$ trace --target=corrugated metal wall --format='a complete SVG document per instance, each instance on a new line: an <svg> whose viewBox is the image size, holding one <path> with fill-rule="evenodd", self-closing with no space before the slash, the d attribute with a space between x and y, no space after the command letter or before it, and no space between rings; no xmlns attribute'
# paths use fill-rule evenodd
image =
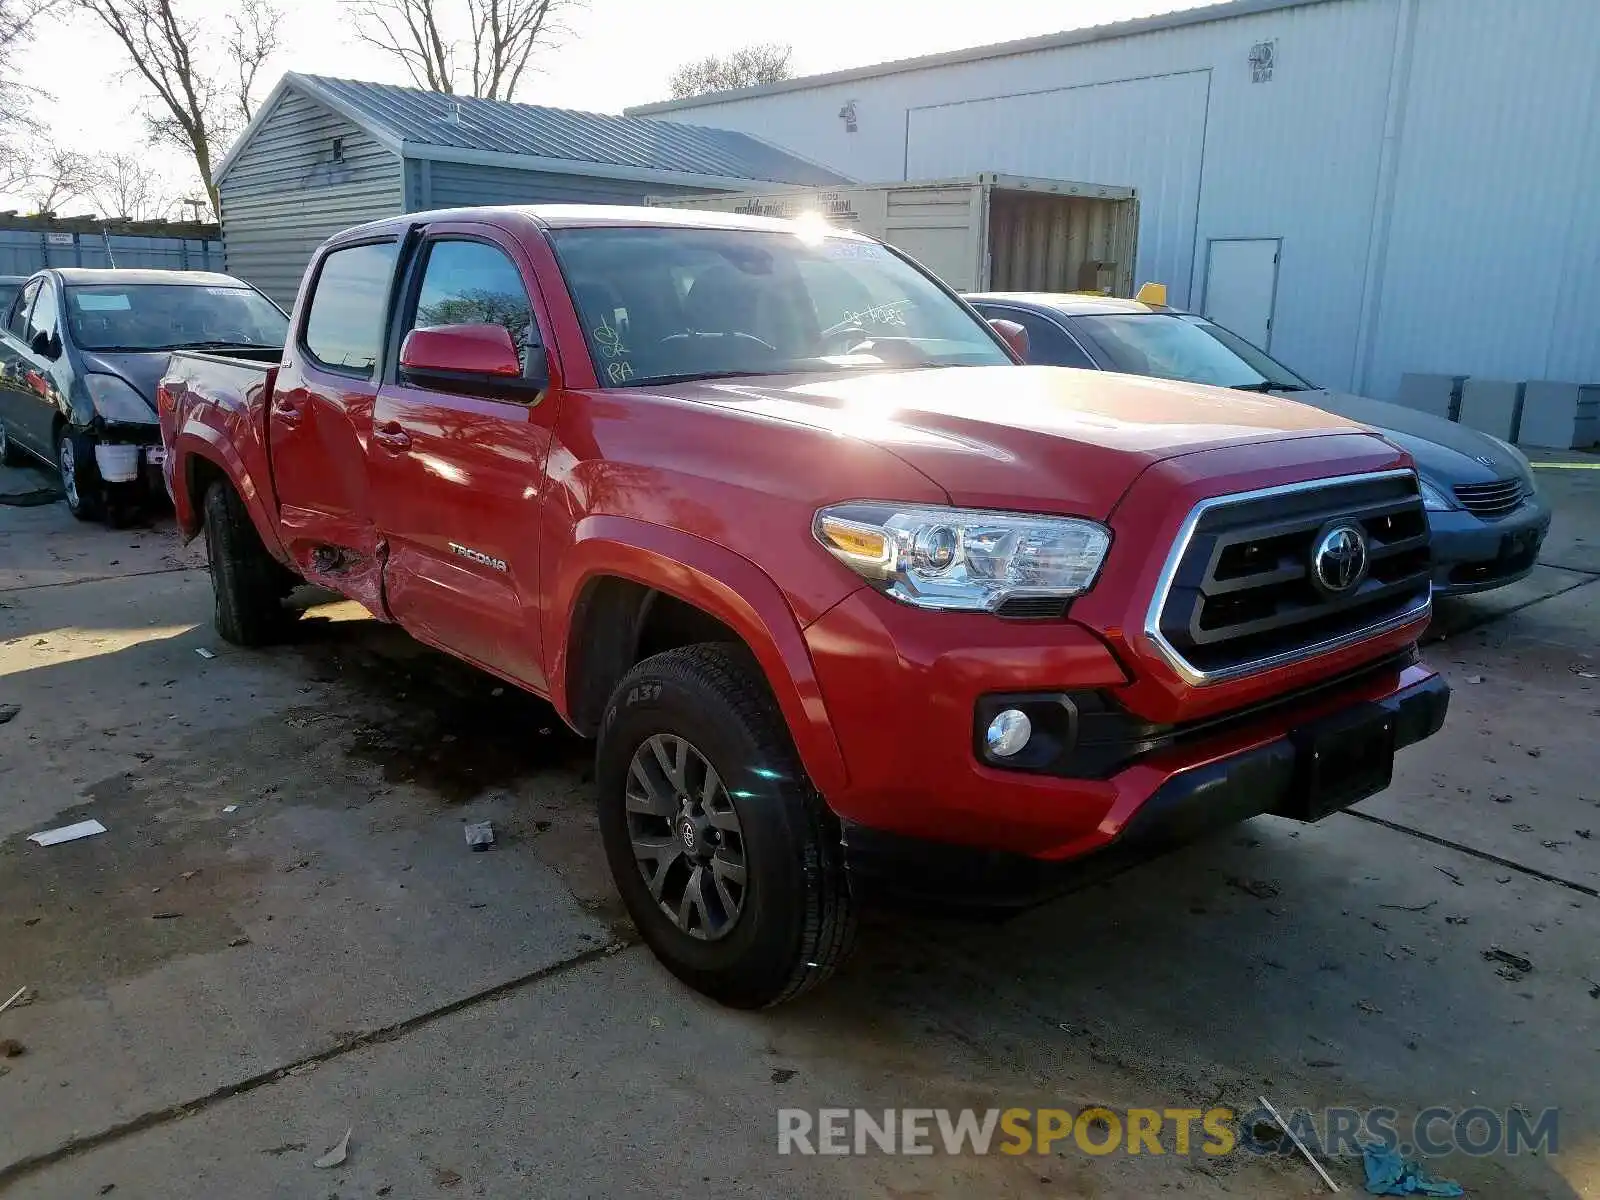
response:
<svg viewBox="0 0 1600 1200"><path fill-rule="evenodd" d="M703 190L569 174L538 172L501 167L411 159L406 162L406 211L491 204L573 203L608 204L640 204L646 195L698 195Z"/></svg>
<svg viewBox="0 0 1600 1200"><path fill-rule="evenodd" d="M1324 385L1392 396L1403 371L1600 380L1600 224L1593 199L1600 190L1600 5L1593 0L1327 0L1311 4L1025 53L937 66L653 114L748 131L867 182L986 170L1075 178L1138 188L1141 204L1139 277L1171 284L1174 303L1202 307L1211 239L1282 239L1272 352ZM1276 61L1270 82L1254 82L1249 54L1260 43L1272 43ZM838 113L853 101L858 132L848 133Z"/></svg>
<svg viewBox="0 0 1600 1200"><path fill-rule="evenodd" d="M334 233L353 225L402 212L402 172L399 158L345 119L292 90L286 92L221 183L222 229L228 271L256 285L286 307L293 302L305 266L316 246ZM342 161L334 161L334 139L341 139Z"/></svg>
<svg viewBox="0 0 1600 1200"><path fill-rule="evenodd" d="M222 241L213 239L71 232L48 232L36 229L8 229L0 226L0 275L27 275L45 267L105 267L221 271L223 267Z"/></svg>

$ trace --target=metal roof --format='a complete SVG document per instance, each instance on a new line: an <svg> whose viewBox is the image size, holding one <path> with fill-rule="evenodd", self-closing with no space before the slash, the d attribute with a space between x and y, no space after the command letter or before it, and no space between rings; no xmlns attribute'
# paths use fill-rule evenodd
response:
<svg viewBox="0 0 1600 1200"><path fill-rule="evenodd" d="M672 112L791 91L796 91L913 71L1047 50L1322 3L1331 0L1229 0L1225 2L1102 25L1083 27L1046 35L943 52L743 88L629 107L623 111L630 117Z"/></svg>
<svg viewBox="0 0 1600 1200"><path fill-rule="evenodd" d="M846 177L744 133L664 120L594 113L431 92L409 87L290 73L282 79L216 171L219 182L286 88L293 88L348 118L401 157L477 163L579 174L590 168L597 175L735 187L754 181L820 186L849 181Z"/></svg>

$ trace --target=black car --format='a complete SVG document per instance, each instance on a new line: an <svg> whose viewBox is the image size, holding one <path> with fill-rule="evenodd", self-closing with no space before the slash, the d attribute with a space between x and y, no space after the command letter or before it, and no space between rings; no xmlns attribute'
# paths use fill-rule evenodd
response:
<svg viewBox="0 0 1600 1200"><path fill-rule="evenodd" d="M160 495L161 440L154 393L173 349L197 349L249 355L281 353L289 320L276 304L246 283L223 274L177 271L51 268L32 275L4 309L0 335L0 459L12 465L31 455L58 470L70 510L81 519L117 518L153 494Z"/></svg>
<svg viewBox="0 0 1600 1200"><path fill-rule="evenodd" d="M1514 581L1531 572L1551 520L1551 510L1538 493L1531 466L1523 453L1502 440L1445 419L1386 402L1318 388L1234 333L1202 317L1162 305L1086 294L992 293L965 296L981 316L1020 323L1029 335L1029 362L1159 377L1280 396L1321 408L1370 426L1413 455L1429 520L1435 594L1478 592Z"/></svg>

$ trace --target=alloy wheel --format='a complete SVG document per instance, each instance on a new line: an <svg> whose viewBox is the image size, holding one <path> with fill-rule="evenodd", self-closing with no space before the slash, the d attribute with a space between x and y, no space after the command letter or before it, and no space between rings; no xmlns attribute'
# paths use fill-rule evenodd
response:
<svg viewBox="0 0 1600 1200"><path fill-rule="evenodd" d="M726 936L737 923L748 891L744 837L733 801L716 769L694 745L674 734L654 734L641 743L631 760L625 797L629 836L637 864L653 899L678 929L699 940L714 941Z"/></svg>
<svg viewBox="0 0 1600 1200"><path fill-rule="evenodd" d="M71 435L63 435L58 450L60 472L63 489L70 507L76 510L80 505L80 497L78 487L74 445Z"/></svg>

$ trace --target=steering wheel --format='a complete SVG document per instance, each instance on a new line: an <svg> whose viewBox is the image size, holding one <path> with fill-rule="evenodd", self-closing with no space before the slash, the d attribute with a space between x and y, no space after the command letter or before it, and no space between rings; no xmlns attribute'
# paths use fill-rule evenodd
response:
<svg viewBox="0 0 1600 1200"><path fill-rule="evenodd" d="M777 353L777 347L757 336L743 331L704 331L692 330L669 335L659 340L662 345L679 340L727 337L755 343L769 352Z"/></svg>
<svg viewBox="0 0 1600 1200"><path fill-rule="evenodd" d="M872 335L863 327L854 324L841 327L837 327L824 331L819 337L819 348L825 351L836 342L844 342L845 338L854 339L841 346L841 352L848 352L864 341L870 340Z"/></svg>

